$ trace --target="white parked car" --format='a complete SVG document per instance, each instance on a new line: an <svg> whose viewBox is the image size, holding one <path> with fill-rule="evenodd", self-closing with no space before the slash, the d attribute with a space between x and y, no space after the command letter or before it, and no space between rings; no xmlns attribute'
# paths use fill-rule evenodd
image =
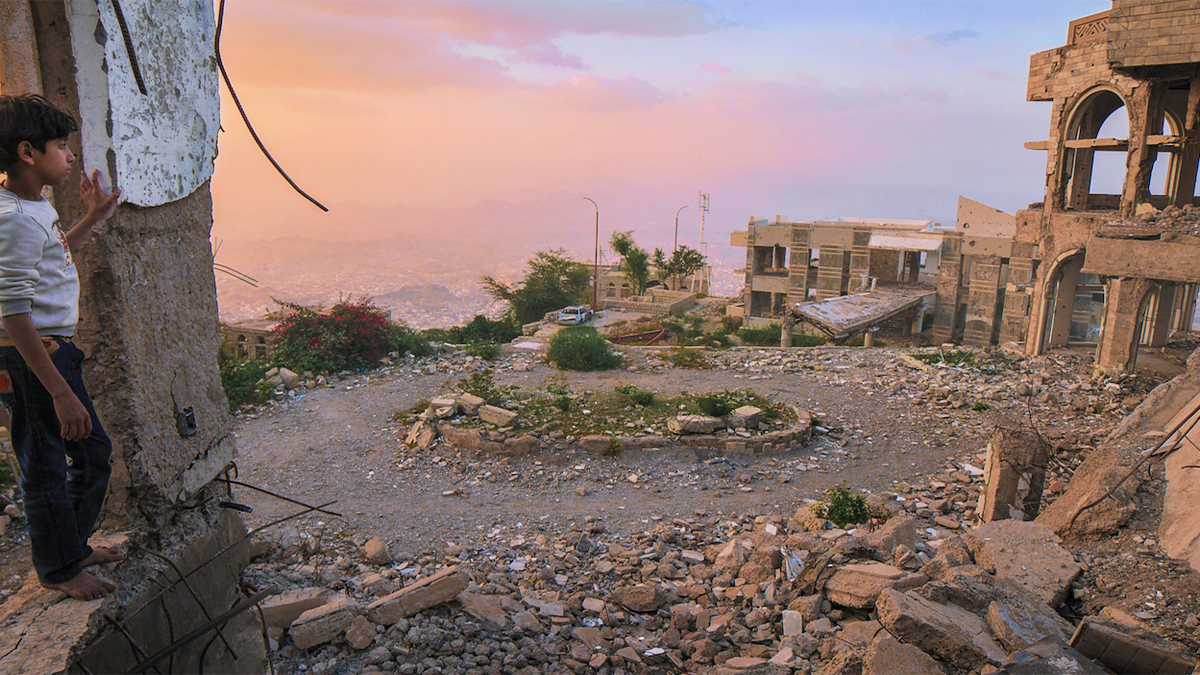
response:
<svg viewBox="0 0 1200 675"><path fill-rule="evenodd" d="M580 325L585 323L593 318L593 313L591 309L583 306L570 306L559 311L557 315L557 323L561 325Z"/></svg>

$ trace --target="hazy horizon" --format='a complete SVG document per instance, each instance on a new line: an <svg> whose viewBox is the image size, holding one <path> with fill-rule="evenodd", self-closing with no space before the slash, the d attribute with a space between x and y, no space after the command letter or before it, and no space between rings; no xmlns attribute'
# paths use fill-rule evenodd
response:
<svg viewBox="0 0 1200 675"><path fill-rule="evenodd" d="M325 215L293 192L258 152L225 92L213 194L218 258L294 300L310 294L385 294L426 284L465 288L485 274L512 274L537 250L558 248L590 260L596 219L589 197L599 205L602 243L616 230L633 230L640 246L669 248L679 207L679 243L698 246L701 190L712 199L705 225L709 256L724 269L739 267L745 253L730 248L728 235L753 217L804 220L841 216L916 218L952 223L958 194L1012 212L1043 199L1046 153L1023 149L1023 142L1046 138L1050 106L1024 101L1029 55L1064 44L1069 20L1110 8L1098 1L1012 2L316 2L251 0L227 6L222 43L224 63L260 136L296 182L332 209ZM250 291L219 280L223 318ZM284 245L289 238L314 242L308 248ZM355 259L350 242L370 243ZM289 257L277 260L270 249L285 249Z"/></svg>

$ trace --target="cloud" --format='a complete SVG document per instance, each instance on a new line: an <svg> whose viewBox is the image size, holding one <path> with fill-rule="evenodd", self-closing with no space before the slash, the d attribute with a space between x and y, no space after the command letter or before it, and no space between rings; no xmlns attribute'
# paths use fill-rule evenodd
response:
<svg viewBox="0 0 1200 675"><path fill-rule="evenodd" d="M613 79L587 75L575 75L549 88L549 93L561 103L574 108L596 111L622 110L653 107L668 99L666 95L648 83L633 76L627 76L617 79Z"/></svg>
<svg viewBox="0 0 1200 675"><path fill-rule="evenodd" d="M709 6L699 2L611 2L577 1L534 2L524 1L487 1L408 0L404 1L317 2L309 4L313 9L332 15L370 21L391 21L423 26L426 30L460 42L504 49L509 57L516 61L581 69L584 65L577 56L563 54L553 41L566 35L611 35L645 37L677 37L703 34L727 25L713 18Z"/></svg>
<svg viewBox="0 0 1200 675"><path fill-rule="evenodd" d="M985 79L994 80L1012 80L1013 76L1012 75L991 69L982 67L969 68L968 71Z"/></svg>
<svg viewBox="0 0 1200 675"><path fill-rule="evenodd" d="M726 76L730 75L731 71L730 69L726 67L713 62L704 62L706 63L701 63L699 67L703 70L721 76Z"/></svg>
<svg viewBox="0 0 1200 675"><path fill-rule="evenodd" d="M968 29L956 29L949 31L941 31L926 35L916 37L909 41L897 45L894 49L897 53L907 54L917 47L933 47L944 46L968 39L979 39L979 35L976 31Z"/></svg>

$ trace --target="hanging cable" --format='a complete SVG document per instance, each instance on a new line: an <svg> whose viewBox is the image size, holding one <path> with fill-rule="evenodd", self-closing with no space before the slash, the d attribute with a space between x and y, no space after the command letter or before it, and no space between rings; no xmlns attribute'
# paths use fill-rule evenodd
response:
<svg viewBox="0 0 1200 675"><path fill-rule="evenodd" d="M261 151L285 180L300 194L323 211L328 213L329 209L307 193L296 184L273 157L259 137L252 125L233 87L222 60L220 46L225 6L225 0L220 0L218 11L217 24L214 43L214 51L217 64L227 88L248 130Z"/></svg>

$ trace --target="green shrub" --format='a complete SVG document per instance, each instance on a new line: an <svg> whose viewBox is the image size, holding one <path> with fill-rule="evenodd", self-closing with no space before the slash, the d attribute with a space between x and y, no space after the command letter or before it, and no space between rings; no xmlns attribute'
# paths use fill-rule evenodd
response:
<svg viewBox="0 0 1200 675"><path fill-rule="evenodd" d="M961 365L970 366L975 365L976 359L976 354L970 350L957 349L944 352L940 350L936 353L918 354L912 355L918 360L928 364L944 363L948 365Z"/></svg>
<svg viewBox="0 0 1200 675"><path fill-rule="evenodd" d="M290 303L279 303L288 311L274 330L276 345L273 362L298 372L310 371L329 373L347 370L362 370L374 368L382 358L392 352L422 354L428 349L425 340L405 326L391 321L386 311L373 305L368 298L339 300L327 313Z"/></svg>
<svg viewBox="0 0 1200 675"><path fill-rule="evenodd" d="M814 347L826 344L827 340L825 336L813 334L794 334L792 340L792 347Z"/></svg>
<svg viewBox="0 0 1200 675"><path fill-rule="evenodd" d="M218 352L218 362L221 379L231 412L235 412L245 406L264 403L274 397L275 387L264 379L269 364L262 360L239 354L230 346L222 344Z"/></svg>
<svg viewBox="0 0 1200 675"><path fill-rule="evenodd" d="M976 400L972 406L972 410L979 412L983 412L989 410L991 406L986 402L982 400Z"/></svg>
<svg viewBox="0 0 1200 675"><path fill-rule="evenodd" d="M496 320L489 319L482 315L476 315L468 322L462 326L456 326L448 328L431 328L420 331L421 338L428 341L446 342L469 346L476 343L506 343L521 335L521 325L511 316Z"/></svg>
<svg viewBox="0 0 1200 675"><path fill-rule="evenodd" d="M572 405L572 401L570 397L566 395L560 395L554 399L554 406L563 413L569 412Z"/></svg>
<svg viewBox="0 0 1200 675"><path fill-rule="evenodd" d="M669 351L671 362L677 367L695 369L709 369L713 366L707 359L702 352L692 349L687 349L679 347L674 347Z"/></svg>
<svg viewBox="0 0 1200 675"><path fill-rule="evenodd" d="M845 343L843 346L854 347L861 347L865 345L865 335L860 335ZM878 339L873 339L873 347L885 347L887 346L885 342Z"/></svg>
<svg viewBox="0 0 1200 675"><path fill-rule="evenodd" d="M475 342L467 342L465 350L468 355L478 357L487 360L493 360L499 356L501 352L501 347L500 343L493 341L479 341Z"/></svg>
<svg viewBox="0 0 1200 675"><path fill-rule="evenodd" d="M724 417L734 410L735 406L728 401L726 396L716 393L712 393L703 395L697 398L697 405L704 414L713 417L719 418Z"/></svg>
<svg viewBox="0 0 1200 675"><path fill-rule="evenodd" d="M608 342L592 326L575 326L562 329L553 335L549 343L546 356L547 360L563 370L588 371L608 370L618 366L621 362L621 356L610 351Z"/></svg>
<svg viewBox="0 0 1200 675"><path fill-rule="evenodd" d="M456 388L460 391L472 394L481 398L489 405L500 406L514 393L516 387L496 385L493 372L490 368L473 373L470 377L460 379L456 384Z"/></svg>
<svg viewBox="0 0 1200 675"><path fill-rule="evenodd" d="M644 407L653 404L654 400L654 393L649 391L641 390L634 386L629 384L615 387L615 390L627 396L633 403Z"/></svg>
<svg viewBox="0 0 1200 675"><path fill-rule="evenodd" d="M825 494L825 501L819 502L813 510L818 517L824 518L834 523L837 527L845 529L847 526L865 523L870 519L870 513L865 498L860 494L852 494L848 486L844 484L828 489Z"/></svg>
<svg viewBox="0 0 1200 675"><path fill-rule="evenodd" d="M778 346L781 344L782 330L782 326L776 323L760 328L742 328L738 329L736 334L742 339L745 344L757 346Z"/></svg>

